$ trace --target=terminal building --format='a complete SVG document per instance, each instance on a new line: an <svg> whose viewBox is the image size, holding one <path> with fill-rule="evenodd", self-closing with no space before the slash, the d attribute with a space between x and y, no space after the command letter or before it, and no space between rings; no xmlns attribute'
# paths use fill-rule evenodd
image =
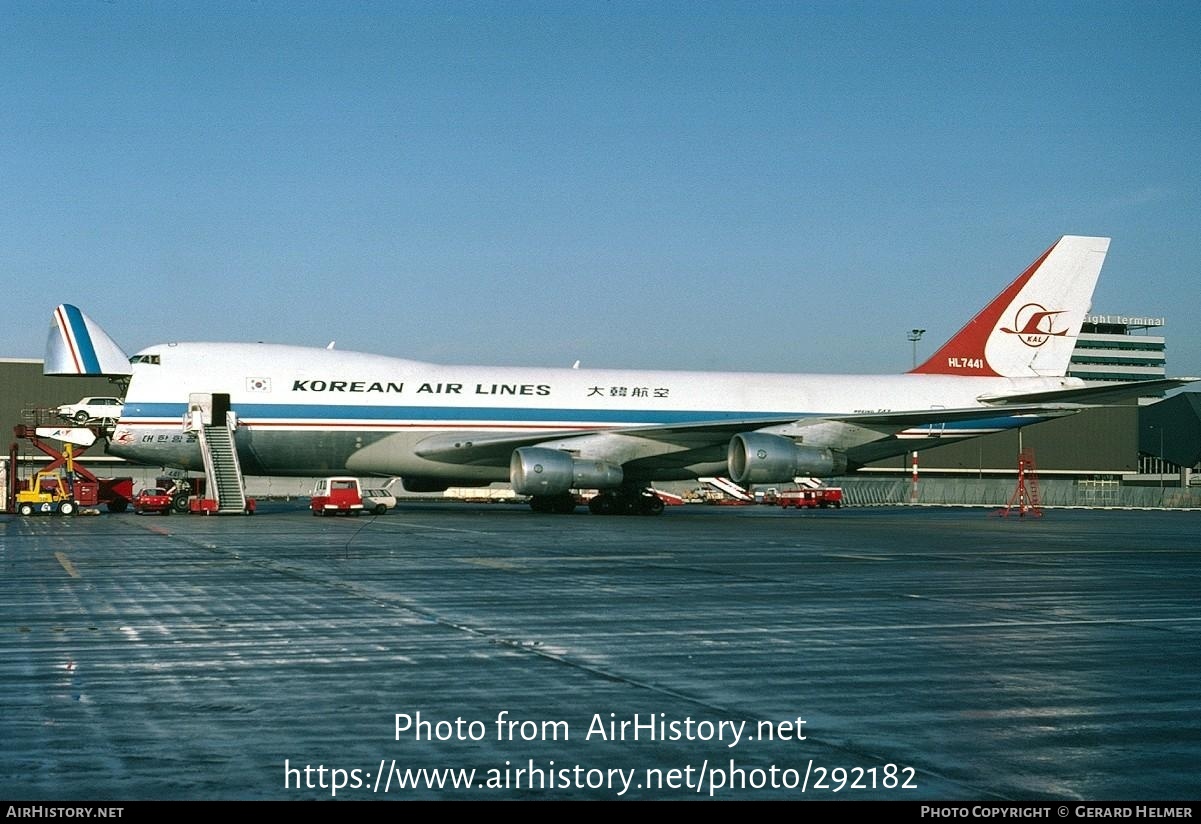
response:
<svg viewBox="0 0 1201 824"><path fill-rule="evenodd" d="M1163 317L1135 317L1120 315L1088 315L1083 325L1071 360L1068 375L1090 381L1125 381L1162 379L1166 376L1166 345L1164 336L1156 334L1166 323Z"/></svg>

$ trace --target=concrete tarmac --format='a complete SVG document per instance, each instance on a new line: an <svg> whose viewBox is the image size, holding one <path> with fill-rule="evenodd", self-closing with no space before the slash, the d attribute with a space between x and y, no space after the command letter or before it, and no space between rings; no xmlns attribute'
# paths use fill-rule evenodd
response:
<svg viewBox="0 0 1201 824"><path fill-rule="evenodd" d="M254 517L104 515L72 518L0 516L0 742L1 795L29 800L328 799L613 799L1194 800L1201 796L1201 513L1051 510L1040 519L997 518L980 509L849 509L806 513L767 507L671 507L659 518L535 515L522 505L403 504L385 516L314 518L298 503L270 503Z"/></svg>

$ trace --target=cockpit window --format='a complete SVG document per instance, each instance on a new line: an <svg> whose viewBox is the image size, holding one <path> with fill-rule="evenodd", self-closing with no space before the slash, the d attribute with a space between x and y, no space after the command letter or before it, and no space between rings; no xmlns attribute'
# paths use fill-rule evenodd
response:
<svg viewBox="0 0 1201 824"><path fill-rule="evenodd" d="M156 354L152 354L142 355L140 354L129 357L129 363L134 364L143 363L156 365L160 364L160 356Z"/></svg>

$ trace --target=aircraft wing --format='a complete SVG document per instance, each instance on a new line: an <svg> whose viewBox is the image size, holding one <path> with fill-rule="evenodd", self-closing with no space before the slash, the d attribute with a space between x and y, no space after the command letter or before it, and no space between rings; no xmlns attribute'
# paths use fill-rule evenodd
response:
<svg viewBox="0 0 1201 824"><path fill-rule="evenodd" d="M550 443L560 445L574 440L624 436L642 438L689 449L725 444L733 434L762 428L768 426L796 423L795 417L785 418L714 420L678 425L655 425L560 431L549 437L546 432L515 434L510 433L484 434L469 438L457 433L439 434L423 440L416 446L415 455L429 460L464 465L507 465L513 449Z"/></svg>
<svg viewBox="0 0 1201 824"><path fill-rule="evenodd" d="M947 423L1030 415L1032 423L1049 418L1073 414L1086 407L1074 404L1057 405L1031 404L1019 406L936 409L803 417L778 417L705 420L683 424L632 426L595 430L563 431L550 436L545 432L480 434L471 438L455 433L434 435L420 442L415 451L420 458L449 464L485 466L507 465L513 449L539 445L568 450L581 447L592 457L610 457L620 463L648 456L630 445L630 440L661 445L661 449L649 449L647 454L725 447L734 434L764 430L813 445L843 449L894 435L909 429ZM602 455L611 448L615 454L611 456Z"/></svg>

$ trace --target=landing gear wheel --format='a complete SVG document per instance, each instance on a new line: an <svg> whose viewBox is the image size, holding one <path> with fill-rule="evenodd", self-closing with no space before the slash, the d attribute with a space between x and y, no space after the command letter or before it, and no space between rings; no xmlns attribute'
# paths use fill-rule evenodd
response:
<svg viewBox="0 0 1201 824"><path fill-rule="evenodd" d="M604 491L599 493L589 501L589 511L595 515L658 515L663 512L664 506L663 500L648 489L624 489L619 491Z"/></svg>
<svg viewBox="0 0 1201 824"><path fill-rule="evenodd" d="M644 493L641 501L640 514L653 516L660 515L663 511L665 506L661 498L653 493Z"/></svg>
<svg viewBox="0 0 1201 824"><path fill-rule="evenodd" d="M597 515L608 515L613 514L615 507L615 496L609 492L600 492L589 501L589 509L592 514Z"/></svg>

